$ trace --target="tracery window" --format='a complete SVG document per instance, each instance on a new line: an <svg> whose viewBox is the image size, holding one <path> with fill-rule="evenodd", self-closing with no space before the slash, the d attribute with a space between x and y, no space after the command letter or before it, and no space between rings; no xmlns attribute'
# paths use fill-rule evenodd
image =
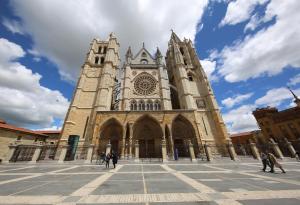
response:
<svg viewBox="0 0 300 205"><path fill-rule="evenodd" d="M157 99L154 104L154 110L160 110L161 108L161 107L160 103Z"/></svg>
<svg viewBox="0 0 300 205"><path fill-rule="evenodd" d="M146 73L142 73L137 76L134 81L134 88L136 92L137 93L141 95L149 95L153 93L155 91L156 87L156 82L155 78L153 78L150 74Z"/></svg>
<svg viewBox="0 0 300 205"><path fill-rule="evenodd" d="M144 100L140 100L139 103L139 110L145 110L145 104Z"/></svg>
<svg viewBox="0 0 300 205"><path fill-rule="evenodd" d="M153 102L150 100L148 100L146 106L146 110L153 110Z"/></svg>
<svg viewBox="0 0 300 205"><path fill-rule="evenodd" d="M132 100L130 106L130 110L137 110L137 102L134 100Z"/></svg>

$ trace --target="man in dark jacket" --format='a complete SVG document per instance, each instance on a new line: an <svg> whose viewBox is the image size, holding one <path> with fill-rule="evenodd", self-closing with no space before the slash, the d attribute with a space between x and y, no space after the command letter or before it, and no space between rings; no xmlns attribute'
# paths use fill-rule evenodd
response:
<svg viewBox="0 0 300 205"><path fill-rule="evenodd" d="M115 168L118 160L118 157L116 153L113 153L112 156L112 160L114 168Z"/></svg>

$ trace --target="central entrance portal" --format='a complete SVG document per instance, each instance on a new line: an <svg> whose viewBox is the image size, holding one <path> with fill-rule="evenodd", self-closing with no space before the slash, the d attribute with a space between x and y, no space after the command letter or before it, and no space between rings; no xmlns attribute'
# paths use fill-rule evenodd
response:
<svg viewBox="0 0 300 205"><path fill-rule="evenodd" d="M161 146L162 137L163 135L162 130L158 122L152 118L148 116L143 116L134 124L133 131L134 141L138 141L139 145L139 158L160 158L162 157Z"/></svg>

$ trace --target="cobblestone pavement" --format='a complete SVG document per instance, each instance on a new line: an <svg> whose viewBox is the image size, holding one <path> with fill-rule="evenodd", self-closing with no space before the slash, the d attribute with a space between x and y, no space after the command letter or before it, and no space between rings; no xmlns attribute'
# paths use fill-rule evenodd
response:
<svg viewBox="0 0 300 205"><path fill-rule="evenodd" d="M277 169L275 174L262 172L260 162L252 160L241 160L237 162L226 160L208 163L201 162L193 163L187 161L163 163L137 163L120 161L116 169L105 169L104 165L89 165L77 163L62 164L50 163L0 165L0 204L59 204L63 205L88 204L122 204L149 205L172 204L177 205L184 204L189 205L200 204L253 205L268 204L300 205L300 162L284 160L283 165L287 172L283 174Z"/></svg>

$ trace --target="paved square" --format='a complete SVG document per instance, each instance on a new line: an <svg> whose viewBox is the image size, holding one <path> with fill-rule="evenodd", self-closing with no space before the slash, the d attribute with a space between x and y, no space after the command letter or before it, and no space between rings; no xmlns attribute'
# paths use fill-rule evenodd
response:
<svg viewBox="0 0 300 205"><path fill-rule="evenodd" d="M209 163L191 163L187 161L171 162L164 164L158 162L148 163L134 163L130 161L120 161L116 169L106 169L104 165L70 163L60 164L53 163L23 164L10 164L0 165L0 204L46 204L69 205L105 204L164 205L182 205L207 205L222 204L239 205L282 204L289 205L300 204L300 162L285 159L282 163L288 173L284 174L278 171L274 174L261 171L261 163L257 161L244 159L237 162L220 160Z"/></svg>

